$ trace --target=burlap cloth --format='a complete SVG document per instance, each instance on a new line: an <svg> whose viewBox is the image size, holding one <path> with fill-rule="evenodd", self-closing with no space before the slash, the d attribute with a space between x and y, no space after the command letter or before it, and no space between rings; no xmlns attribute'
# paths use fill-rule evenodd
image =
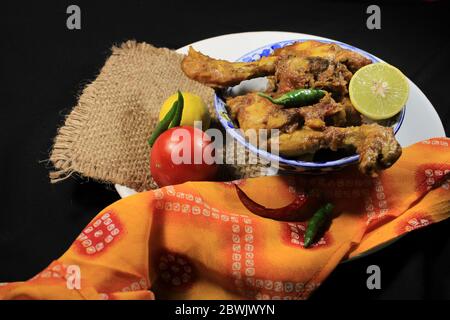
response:
<svg viewBox="0 0 450 320"><path fill-rule="evenodd" d="M156 48L146 43L138 43L134 41L129 41L118 47L113 47L111 56L107 60L98 77L84 89L77 104L66 118L65 123L58 131L50 157L55 169L49 173L51 182L57 182L76 174L103 182L124 185L139 191L157 188L152 178L149 167L150 149L147 141L158 119L160 107L166 98L178 90L187 91L200 95L208 105L213 120L212 125L219 128L213 107L213 90L187 78L181 70L180 65L183 56L167 48ZM219 180L231 180L262 175L261 165L233 165L221 165ZM240 157L248 158L248 154L235 147Z"/></svg>

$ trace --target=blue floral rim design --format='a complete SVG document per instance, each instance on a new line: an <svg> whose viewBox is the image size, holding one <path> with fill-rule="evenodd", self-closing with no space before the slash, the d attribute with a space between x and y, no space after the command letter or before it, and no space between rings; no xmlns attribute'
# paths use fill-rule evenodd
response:
<svg viewBox="0 0 450 320"><path fill-rule="evenodd" d="M272 162L277 162L281 166L285 165L308 169L314 169L337 168L346 166L358 162L360 157L358 154L342 158L342 159L324 162L312 162L288 159L271 153L261 149L248 142L237 127L231 122L225 102L219 96L215 95L214 102L216 113L221 124L230 135L252 152ZM365 51L344 43L338 41L314 39L297 39L278 42L267 45L254 50L240 57L237 61L244 62L250 62L258 60L262 57L268 56L275 50L294 43L312 40L318 41L324 43L329 43L336 44L344 48L358 53L369 59L374 63L383 62L380 59ZM397 116L398 120L394 127L394 134L397 134L403 122L406 111L406 105Z"/></svg>

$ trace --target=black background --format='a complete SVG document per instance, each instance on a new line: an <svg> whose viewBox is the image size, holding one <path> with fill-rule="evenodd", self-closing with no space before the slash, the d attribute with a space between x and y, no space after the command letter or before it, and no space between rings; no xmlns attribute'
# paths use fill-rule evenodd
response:
<svg viewBox="0 0 450 320"><path fill-rule="evenodd" d="M83 228L98 211L119 198L112 186L107 186L75 177L59 184L51 185L48 178L48 156L56 130L63 122L84 86L93 80L109 54L111 45L133 39L171 48L177 48L198 40L227 33L270 30L309 33L343 41L368 51L397 66L420 87L436 108L448 133L450 129L449 75L450 10L446 1L405 1L373 2L382 8L382 29L370 31L365 27L367 3L346 1L321 2L317 1L275 1L177 2L166 0L156 3L152 1L41 1L4 1L0 3L1 60L0 113L1 150L0 163L0 282L24 280L33 276L65 251ZM312 297L312 299L391 299L450 298L450 259L449 220L410 234L383 250L364 258L340 265ZM82 29L74 31L66 29L66 7L71 4L80 5L82 14ZM379 265L382 273L382 289L369 291L366 286L366 268L373 264Z"/></svg>

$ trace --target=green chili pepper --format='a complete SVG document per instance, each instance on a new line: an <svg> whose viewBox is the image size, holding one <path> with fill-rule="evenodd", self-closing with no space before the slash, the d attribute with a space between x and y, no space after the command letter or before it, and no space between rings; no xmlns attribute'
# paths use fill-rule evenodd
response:
<svg viewBox="0 0 450 320"><path fill-rule="evenodd" d="M161 121L157 125L148 141L149 145L152 146L158 137L165 131L169 128L172 128L180 125L184 104L184 99L180 91L178 91L178 99L173 104L169 111Z"/></svg>
<svg viewBox="0 0 450 320"><path fill-rule="evenodd" d="M318 233L323 227L329 219L332 211L334 207L331 203L327 203L327 204L319 209L310 219L307 226L304 238L304 247L307 248L312 244Z"/></svg>
<svg viewBox="0 0 450 320"><path fill-rule="evenodd" d="M268 95L263 93L257 93L261 96L270 100L272 103L281 105L290 106L302 106L309 105L318 101L326 94L326 91L318 89L298 89L286 93L275 99Z"/></svg>
<svg viewBox="0 0 450 320"><path fill-rule="evenodd" d="M175 101L172 106L168 113L165 116L158 124L154 130L151 136L148 141L149 145L152 147L157 138L166 130L167 130L175 115L177 109L178 103L178 101Z"/></svg>
<svg viewBox="0 0 450 320"><path fill-rule="evenodd" d="M168 128L170 129L171 128L176 127L180 125L183 111L184 105L184 100L183 96L180 91L178 91L178 95L177 106L175 114Z"/></svg>

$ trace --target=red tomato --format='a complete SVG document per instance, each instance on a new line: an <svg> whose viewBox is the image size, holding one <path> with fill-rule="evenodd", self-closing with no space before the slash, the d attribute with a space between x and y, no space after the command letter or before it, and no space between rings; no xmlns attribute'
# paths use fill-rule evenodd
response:
<svg viewBox="0 0 450 320"><path fill-rule="evenodd" d="M213 145L209 136L201 130L190 126L183 126L170 129L161 134L154 143L151 152L150 170L153 178L159 187L183 183L189 181L199 181L212 180L215 176L218 168L212 157L207 155L214 156Z"/></svg>

